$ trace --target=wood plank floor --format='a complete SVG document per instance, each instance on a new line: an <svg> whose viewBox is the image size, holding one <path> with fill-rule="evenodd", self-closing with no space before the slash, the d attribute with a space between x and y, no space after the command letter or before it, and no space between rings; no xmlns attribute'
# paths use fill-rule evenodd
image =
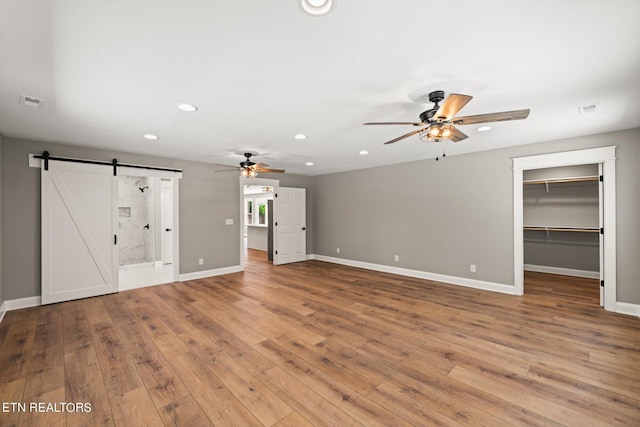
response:
<svg viewBox="0 0 640 427"><path fill-rule="evenodd" d="M245 272L129 291L111 295L9 312L0 326L0 402L23 402L28 409L0 412L1 426L138 426L300 426L321 425L406 426L410 425L640 426L640 318L610 313L598 307L598 283L589 280L527 272L523 298L313 261L275 267L262 260L263 252L250 251ZM92 412L30 412L29 403L90 403Z"/></svg>

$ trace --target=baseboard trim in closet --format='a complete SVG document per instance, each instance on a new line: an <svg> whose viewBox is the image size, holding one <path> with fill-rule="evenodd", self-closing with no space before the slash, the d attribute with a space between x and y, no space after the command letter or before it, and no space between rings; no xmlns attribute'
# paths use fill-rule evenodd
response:
<svg viewBox="0 0 640 427"><path fill-rule="evenodd" d="M441 274L417 270L394 267L390 266L358 261L332 257L321 255L313 255L311 259L349 266L371 270L389 273L416 278L430 280L484 290L513 295L515 293L515 289L513 285L504 284Z"/></svg>
<svg viewBox="0 0 640 427"><path fill-rule="evenodd" d="M601 274L597 271L592 271L573 269L557 267L526 264L524 264L524 270L527 271L547 273L554 274L579 277L586 278L599 279Z"/></svg>
<svg viewBox="0 0 640 427"><path fill-rule="evenodd" d="M640 305L638 304L625 303L621 302L617 302L616 305L616 312L622 314L630 315L635 316L640 318Z"/></svg>

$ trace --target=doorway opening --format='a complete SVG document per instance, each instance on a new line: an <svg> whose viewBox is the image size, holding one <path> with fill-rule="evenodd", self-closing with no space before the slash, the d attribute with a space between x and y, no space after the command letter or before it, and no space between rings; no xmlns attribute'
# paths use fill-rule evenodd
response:
<svg viewBox="0 0 640 427"><path fill-rule="evenodd" d="M273 248L275 244L273 232L273 199L279 188L279 180L260 178L251 178L239 177L240 205L240 265L244 269L248 248L264 251L264 257L271 261L273 257Z"/></svg>
<svg viewBox="0 0 640 427"><path fill-rule="evenodd" d="M173 282L178 280L178 266L175 261L178 249L177 240L178 224L175 220L177 209L177 184L173 178L148 175L140 175L138 171L137 175L120 175L118 179L119 196L118 200L119 278L120 290L124 290Z"/></svg>
<svg viewBox="0 0 640 427"><path fill-rule="evenodd" d="M242 225L244 238L243 237L244 252L246 256L248 250L253 250L254 258L261 256L270 261L273 261L273 208L274 186L251 184L245 184L243 192L244 210L243 221Z"/></svg>
<svg viewBox="0 0 640 427"><path fill-rule="evenodd" d="M607 311L616 311L616 231L615 182L615 146L516 158L513 159L514 229L514 295L524 295L524 238L525 226L524 217L524 171L550 168L592 164L599 165L602 182L599 199L600 207L600 227L602 233L598 230L601 252L599 273L601 278L601 304Z"/></svg>

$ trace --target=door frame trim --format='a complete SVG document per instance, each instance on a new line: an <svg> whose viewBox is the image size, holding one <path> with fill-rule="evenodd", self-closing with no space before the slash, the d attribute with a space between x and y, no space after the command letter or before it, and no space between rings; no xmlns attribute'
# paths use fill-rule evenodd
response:
<svg viewBox="0 0 640 427"><path fill-rule="evenodd" d="M179 260L180 260L179 243L180 230L179 223L179 181L182 177L182 172L177 172L156 170L135 168L129 168L125 166L118 166L118 176L135 176L171 179L173 190L173 259L173 270L172 279L175 283L180 280Z"/></svg>
<svg viewBox="0 0 640 427"><path fill-rule="evenodd" d="M523 229L523 171L526 170L585 164L602 163L602 174L604 178L603 198L604 244L604 308L609 311L616 311L617 282L616 269L616 194L615 153L616 145L597 148L537 155L525 157L513 158L513 205L514 219L513 223L514 247L514 295L524 295L524 256Z"/></svg>

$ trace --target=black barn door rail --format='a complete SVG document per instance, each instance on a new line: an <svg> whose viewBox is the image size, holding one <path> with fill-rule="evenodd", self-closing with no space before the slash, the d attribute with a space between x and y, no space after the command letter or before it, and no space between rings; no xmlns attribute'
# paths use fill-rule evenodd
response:
<svg viewBox="0 0 640 427"><path fill-rule="evenodd" d="M163 171L180 173L183 171L179 169L166 168L131 164L119 163L117 159L113 159L111 162L103 161L80 159L61 157L51 156L48 151L44 151L41 155L34 155L34 158L36 158L44 160L44 169L49 170L49 161L51 160L78 163L104 165L113 165L113 175L117 177L117 167L121 166L142 169Z"/></svg>

